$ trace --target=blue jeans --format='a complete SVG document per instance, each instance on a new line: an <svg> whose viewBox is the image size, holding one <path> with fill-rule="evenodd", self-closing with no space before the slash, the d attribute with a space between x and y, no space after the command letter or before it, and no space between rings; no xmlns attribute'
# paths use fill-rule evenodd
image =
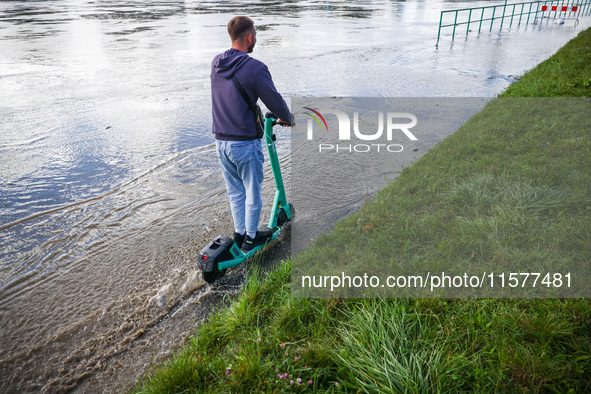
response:
<svg viewBox="0 0 591 394"><path fill-rule="evenodd" d="M234 226L238 233L245 229L248 233L257 233L262 207L262 184L264 176L263 171L264 158L261 145L261 140L245 141L226 141L216 140L216 149L230 200Z"/></svg>

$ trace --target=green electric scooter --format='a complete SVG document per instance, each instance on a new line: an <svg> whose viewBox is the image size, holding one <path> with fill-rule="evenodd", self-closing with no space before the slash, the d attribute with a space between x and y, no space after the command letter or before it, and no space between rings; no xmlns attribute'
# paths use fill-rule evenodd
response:
<svg viewBox="0 0 591 394"><path fill-rule="evenodd" d="M198 260L198 267L202 271L204 280L209 283L212 283L223 276L228 268L234 267L246 261L260 250L273 241L281 234L281 228L287 223L291 221L293 213L293 207L287 201L276 148L275 144L276 140L276 136L273 132L273 127L278 124L278 119L273 113L267 113L265 117L265 138L274 179L275 183L276 191L269 222L267 227L273 231L273 235L265 245L260 245L254 248L247 253L243 252L234 242L230 237L223 235L218 236L212 241L200 252Z"/></svg>

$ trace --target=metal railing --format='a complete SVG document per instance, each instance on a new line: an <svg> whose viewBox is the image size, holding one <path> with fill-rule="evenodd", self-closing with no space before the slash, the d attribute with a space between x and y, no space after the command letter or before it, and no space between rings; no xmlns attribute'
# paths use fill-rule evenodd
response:
<svg viewBox="0 0 591 394"><path fill-rule="evenodd" d="M500 29L503 29L504 24L509 23L510 28L517 19L517 25L533 23L536 24L543 22L543 19L547 19L547 23L550 19L575 20L576 25L580 16L588 16L591 12L591 0L544 0L511 4L507 4L506 0L504 4L490 6L442 11L441 14L437 41L439 42L442 28L453 27L452 40L453 40L458 26L466 25L466 35L470 32L470 27L478 26L478 32L481 32L483 25L491 31L496 21L500 21ZM451 14L453 18L453 23L444 24L444 15Z"/></svg>

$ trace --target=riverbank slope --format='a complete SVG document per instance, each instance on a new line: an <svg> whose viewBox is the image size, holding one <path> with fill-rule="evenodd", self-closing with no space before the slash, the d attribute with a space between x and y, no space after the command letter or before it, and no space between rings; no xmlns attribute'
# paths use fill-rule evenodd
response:
<svg viewBox="0 0 591 394"><path fill-rule="evenodd" d="M197 392L281 392L285 391L352 392L446 392L452 390L471 392L587 392L591 390L591 304L588 299L316 299L291 298L292 262L287 261L265 278L253 271L236 303L210 317L190 341L174 358L142 379L133 391L140 393ZM543 115L550 128L542 129L522 123L522 109L512 101L494 100L486 108L405 171L360 212L338 224L335 231L322 237L304 253L303 259L327 253L327 244L340 251L352 239L358 239L360 256L369 240L384 237L410 245L396 256L400 262L413 258L434 259L443 263L466 258L465 253L477 244L479 252L469 257L477 264L521 258L528 261L573 262L588 265L591 259L588 241L591 237L590 115L584 116L566 127L554 127L564 120L561 109ZM511 86L500 96L527 97L591 97L591 32L589 28ZM507 201L507 190L544 196L538 200L536 210L508 205L505 212L494 208L490 201ZM380 222L385 215L430 225L409 227L412 231L400 232L395 225ZM575 101L579 111L591 111L591 101L582 98ZM479 198L470 198L470 189L478 191Z"/></svg>

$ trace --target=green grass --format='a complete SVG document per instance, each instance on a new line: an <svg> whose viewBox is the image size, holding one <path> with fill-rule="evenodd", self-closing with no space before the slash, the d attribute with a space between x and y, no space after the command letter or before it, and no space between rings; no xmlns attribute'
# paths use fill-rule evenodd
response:
<svg viewBox="0 0 591 394"><path fill-rule="evenodd" d="M511 85L502 95L506 97L555 97L559 96L572 97L591 97L591 69L589 65L591 61L591 30L587 29L579 34L577 38L561 49L552 57L524 75L518 82Z"/></svg>
<svg viewBox="0 0 591 394"><path fill-rule="evenodd" d="M150 393L203 392L339 392L343 391L380 392L526 392L530 391L585 392L589 390L591 365L589 331L591 327L591 309L586 299L557 300L495 299L360 299L356 300L291 298L290 293L291 266L287 262L265 278L252 274L239 301L216 315L193 336L191 342L166 365L153 373L152 378L138 385L136 392Z"/></svg>
<svg viewBox="0 0 591 394"><path fill-rule="evenodd" d="M315 245L300 255L293 265L294 295L309 294L327 296L335 295L330 289L301 289L302 276L339 275L343 270L350 276L372 273L382 278L392 275L415 275L427 272L470 273L475 271L538 272L572 272L573 276L581 277L589 272L590 248L586 246L591 238L591 183L589 179L589 155L591 151L591 100L584 98L498 98L490 103L455 133L431 150L416 163L405 169L397 180L387 186L358 213L338 223L334 231L319 238ZM378 287L363 289L342 289L336 295L353 296L375 296L392 294L392 289ZM580 281L567 292L560 295L590 295L585 282ZM410 294L411 289L395 289L398 296L429 296L430 289ZM537 289L525 288L530 296L543 296L549 290L538 286ZM471 288L447 296L470 295ZM514 295L520 289L507 289L507 295Z"/></svg>
<svg viewBox="0 0 591 394"><path fill-rule="evenodd" d="M169 362L152 370L133 390L138 393L226 392L485 392L529 392L582 393L591 391L591 302L585 298L559 299L475 299L465 298L329 299L292 297L292 276L297 279L301 265L308 258L324 270L331 268L321 262L334 256L337 249L349 261L362 261L364 269L376 261L412 267L417 261L426 261L434 270L454 264L461 267L496 266L518 262L525 267L544 262L550 267L577 265L588 270L591 234L590 115L591 101L552 99L566 105L549 105L545 100L504 99L491 102L485 109L405 171L356 214L337 224L335 231L321 237L297 262L287 261L265 277L253 269L237 302L213 315ZM589 96L589 90L577 79L591 76L591 30L586 30L553 57L512 85L504 95L543 96ZM587 61L573 60L572 52Z"/></svg>

